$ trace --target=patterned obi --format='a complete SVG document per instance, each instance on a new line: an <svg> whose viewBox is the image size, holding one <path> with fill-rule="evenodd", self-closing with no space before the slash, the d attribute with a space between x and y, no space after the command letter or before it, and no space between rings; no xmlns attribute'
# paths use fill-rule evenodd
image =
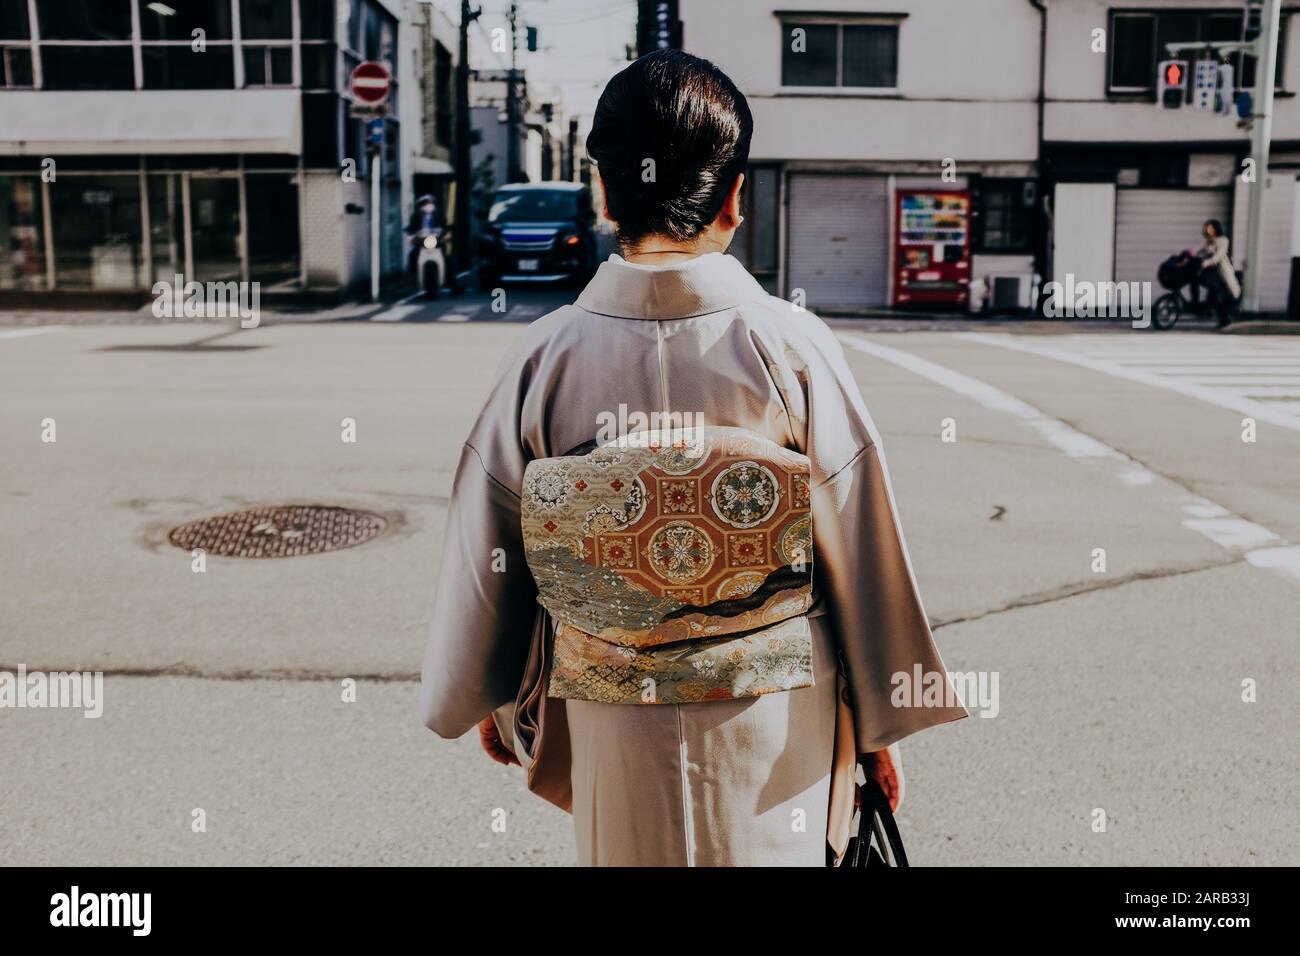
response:
<svg viewBox="0 0 1300 956"><path fill-rule="evenodd" d="M675 703L748 697L812 685L812 637L805 613L811 605L812 557L809 464L807 458L743 428L707 427L634 433L584 455L534 460L526 468L521 506L523 540L539 598L556 623L549 696L615 703Z"/></svg>

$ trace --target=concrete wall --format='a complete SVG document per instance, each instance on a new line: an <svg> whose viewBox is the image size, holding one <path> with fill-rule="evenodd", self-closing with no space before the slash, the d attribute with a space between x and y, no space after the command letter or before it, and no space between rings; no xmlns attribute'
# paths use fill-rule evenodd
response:
<svg viewBox="0 0 1300 956"><path fill-rule="evenodd" d="M830 160L952 158L958 161L1034 160L1037 152L1037 65L1038 19L1026 0L861 0L784 0L771 4L755 4L741 16L735 4L683 0L684 48L715 61L745 92L755 117L754 159L804 158ZM900 23L897 92L877 93L856 90L826 94L781 86L781 55L788 38L773 10L827 13L907 13Z"/></svg>

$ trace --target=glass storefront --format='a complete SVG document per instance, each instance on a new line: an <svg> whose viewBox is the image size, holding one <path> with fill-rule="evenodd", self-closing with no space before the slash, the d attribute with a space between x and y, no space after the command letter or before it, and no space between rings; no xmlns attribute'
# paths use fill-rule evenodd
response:
<svg viewBox="0 0 1300 956"><path fill-rule="evenodd" d="M141 237L142 227L138 176L134 174L96 175L60 174L48 187L52 228L56 287L70 289L134 289L144 285Z"/></svg>
<svg viewBox="0 0 1300 956"><path fill-rule="evenodd" d="M151 175L147 177L150 227L150 246L152 258L152 275L150 284L159 281L174 282L174 275L185 273L185 230L183 204L184 193L181 173Z"/></svg>
<svg viewBox="0 0 1300 956"><path fill-rule="evenodd" d="M296 174L276 173L248 173L245 178L246 206L248 215L249 279L269 284L288 283L296 284L300 276L299 235L299 194Z"/></svg>
<svg viewBox="0 0 1300 956"><path fill-rule="evenodd" d="M40 180L36 177L0 176L0 256L0 289L38 290L46 288L46 267L42 229L43 221L40 194Z"/></svg>
<svg viewBox="0 0 1300 956"><path fill-rule="evenodd" d="M242 277L239 182L237 177L211 177L192 175L190 181L190 220L192 251L192 279L200 281L239 281Z"/></svg>
<svg viewBox="0 0 1300 956"><path fill-rule="evenodd" d="M56 180L45 183L38 174L0 175L0 290L147 290L157 281L173 281L178 274L197 281L257 281L286 288L297 287L301 276L298 174L286 171L206 172L147 172L142 178L138 171L84 173L59 171ZM143 179L147 208L142 207L140 191ZM51 236L45 236L44 222L50 222ZM49 201L48 221L42 203Z"/></svg>

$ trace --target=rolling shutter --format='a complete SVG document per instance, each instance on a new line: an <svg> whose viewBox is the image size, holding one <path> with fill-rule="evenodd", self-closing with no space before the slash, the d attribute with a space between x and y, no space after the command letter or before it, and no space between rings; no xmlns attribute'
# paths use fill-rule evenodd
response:
<svg viewBox="0 0 1300 956"><path fill-rule="evenodd" d="M854 175L791 173L789 183L789 228L788 291L804 289L808 308L828 312L845 312L886 305L888 282L888 191L885 177Z"/></svg>
<svg viewBox="0 0 1300 956"><path fill-rule="evenodd" d="M1116 196L1115 280L1120 282L1139 281L1152 282L1155 295L1161 294L1156 279L1157 268L1166 258L1184 249L1198 249L1204 242L1201 232L1205 220L1216 219L1228 226L1229 199L1227 190L1139 189L1119 189ZM1235 263L1240 256L1234 241L1231 251Z"/></svg>

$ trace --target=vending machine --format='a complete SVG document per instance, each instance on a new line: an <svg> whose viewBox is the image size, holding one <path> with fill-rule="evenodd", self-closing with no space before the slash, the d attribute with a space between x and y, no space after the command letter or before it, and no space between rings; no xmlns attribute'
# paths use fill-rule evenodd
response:
<svg viewBox="0 0 1300 956"><path fill-rule="evenodd" d="M969 192L907 189L896 192L896 231L894 257L894 304L902 306L939 306L964 307L968 301L970 280L970 220L971 201Z"/></svg>

